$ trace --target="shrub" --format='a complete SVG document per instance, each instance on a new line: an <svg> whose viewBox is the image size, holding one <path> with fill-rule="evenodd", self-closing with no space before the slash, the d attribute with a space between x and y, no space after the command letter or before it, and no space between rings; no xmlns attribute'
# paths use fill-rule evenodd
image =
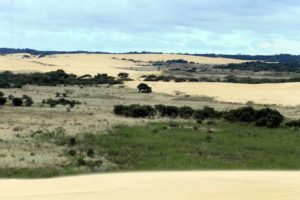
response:
<svg viewBox="0 0 300 200"><path fill-rule="evenodd" d="M159 113L161 117L169 117L176 118L179 114L179 109L175 106L170 106L160 105L156 105L155 107L158 112Z"/></svg>
<svg viewBox="0 0 300 200"><path fill-rule="evenodd" d="M265 109L258 110L256 114L256 125L259 126L265 126L269 128L278 128L283 121L284 120L284 116L276 110L274 110L267 108L263 108Z"/></svg>
<svg viewBox="0 0 300 200"><path fill-rule="evenodd" d="M72 108L76 105L80 105L81 103L81 102L73 100L69 100L62 98L60 99L56 99L58 100L53 99L43 100L43 104L47 104L51 107L56 107L54 106L60 105L67 106L67 105L71 107Z"/></svg>
<svg viewBox="0 0 300 200"><path fill-rule="evenodd" d="M142 83L138 85L137 88L140 93L152 93L152 88L147 85L148 84Z"/></svg>
<svg viewBox="0 0 300 200"><path fill-rule="evenodd" d="M286 125L288 127L296 127L300 128L300 120L292 120L294 121L287 122Z"/></svg>
<svg viewBox="0 0 300 200"><path fill-rule="evenodd" d="M0 106L2 106L6 104L7 100L8 99L2 96L0 96Z"/></svg>
<svg viewBox="0 0 300 200"><path fill-rule="evenodd" d="M22 97L24 105L29 107L32 106L33 102L32 98L26 95L22 95L24 96Z"/></svg>
<svg viewBox="0 0 300 200"><path fill-rule="evenodd" d="M4 93L0 91L0 97L3 97L4 95Z"/></svg>
<svg viewBox="0 0 300 200"><path fill-rule="evenodd" d="M280 126L284 119L284 116L279 113L278 111L267 108L265 108L260 110L256 110L251 107L242 107L244 108L239 108L235 110L231 110L226 114L225 119L232 122L248 122L246 123L252 122L256 122L254 123L258 126L264 126L270 128L276 128Z"/></svg>
<svg viewBox="0 0 300 200"><path fill-rule="evenodd" d="M256 119L256 111L251 107L242 107L244 108L239 108L234 110L230 110L225 117L225 119L231 122L254 122Z"/></svg>
<svg viewBox="0 0 300 200"><path fill-rule="evenodd" d="M128 110L126 106L121 105L118 105L114 106L114 112L113 110L114 114L119 115L125 115L125 114Z"/></svg>
<svg viewBox="0 0 300 200"><path fill-rule="evenodd" d="M129 78L129 74L127 73L119 73L118 76L118 78L123 79L128 79Z"/></svg>
<svg viewBox="0 0 300 200"><path fill-rule="evenodd" d="M193 116L194 112L194 111L191 107L185 106L180 108L179 109L179 116L183 118L189 118Z"/></svg>
<svg viewBox="0 0 300 200"><path fill-rule="evenodd" d="M14 106L18 107L23 105L23 100L20 98L13 98L12 100L13 106Z"/></svg>
<svg viewBox="0 0 300 200"><path fill-rule="evenodd" d="M202 120L206 119L206 117L204 115L203 110L195 110L194 115L194 119L198 121L197 122L199 121L199 123L203 121Z"/></svg>
<svg viewBox="0 0 300 200"><path fill-rule="evenodd" d="M156 112L156 111L153 107L146 105L141 105L135 104L128 106L118 105L114 107L114 113L118 115L122 115L126 117L141 118L151 117L155 116Z"/></svg>

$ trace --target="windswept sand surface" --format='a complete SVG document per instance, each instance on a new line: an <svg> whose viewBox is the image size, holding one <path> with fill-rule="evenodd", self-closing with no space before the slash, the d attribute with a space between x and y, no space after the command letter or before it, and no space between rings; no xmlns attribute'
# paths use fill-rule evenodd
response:
<svg viewBox="0 0 300 200"><path fill-rule="evenodd" d="M169 172L154 173L139 173L109 174L85 176L38 180L0 180L0 199L7 200L92 200L100 199L105 200L197 200L201 199L212 200L300 200L300 172Z"/></svg>
<svg viewBox="0 0 300 200"><path fill-rule="evenodd" d="M261 84L247 84L225 83L186 83L164 82L147 82L148 85L152 87L153 91L163 93L173 94L177 91L190 95L201 95L213 97L219 101L241 103L245 103L249 101L253 101L260 104L273 104L293 106L300 105L300 83ZM128 86L133 88L142 82L136 81L133 82L125 82Z"/></svg>
<svg viewBox="0 0 300 200"><path fill-rule="evenodd" d="M131 67L138 67L138 65L147 63L135 63L131 61L122 60L122 58L145 62L154 61L164 61L174 59L184 59L188 61L206 64L220 64L237 63L246 62L240 60L220 58L214 58L195 56L190 56L171 54L64 54L54 55L38 58L35 56L31 56L31 58L23 58L24 54L12 54L10 55L0 56L0 70L21 71L39 71L43 72L52 71L59 69L62 69L69 73L73 73L79 75L89 74L106 73L115 77L120 72L128 72L132 78L136 78L144 74L148 73L143 71L141 66L141 71L134 70L130 70ZM147 72L153 74L154 72Z"/></svg>

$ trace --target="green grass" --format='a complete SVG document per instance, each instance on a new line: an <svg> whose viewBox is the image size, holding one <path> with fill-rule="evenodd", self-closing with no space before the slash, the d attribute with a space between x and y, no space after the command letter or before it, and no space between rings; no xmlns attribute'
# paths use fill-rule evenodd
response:
<svg viewBox="0 0 300 200"><path fill-rule="evenodd" d="M262 128L244 124L234 124L219 122L219 123L208 125L203 125L194 123L172 124L162 123L143 126L131 127L123 126L117 128L107 135L91 135L83 139L83 145L88 144L94 148L96 152L107 156L109 160L117 165L119 170L183 170L206 169L291 169L300 169L300 132L285 128L274 129Z"/></svg>
<svg viewBox="0 0 300 200"><path fill-rule="evenodd" d="M106 134L85 134L76 136L76 144L72 146L68 145L69 137L63 134L47 134L39 133L33 137L38 141L51 143L51 144L64 147L66 156L71 149L77 152L76 156L68 155L71 162L66 166L58 166L55 168L31 169L0 169L0 177L20 177L24 178L49 177L65 175L100 172L133 171L172 170L256 170L260 169L265 170L300 170L300 132L296 130L285 128L272 129L259 127L249 124L233 124L221 122L198 124L194 122L178 123L172 123L156 123L139 126L118 126ZM110 167L103 167L103 163L98 160L103 158L110 163ZM87 156L87 152L92 150L95 154L91 157Z"/></svg>

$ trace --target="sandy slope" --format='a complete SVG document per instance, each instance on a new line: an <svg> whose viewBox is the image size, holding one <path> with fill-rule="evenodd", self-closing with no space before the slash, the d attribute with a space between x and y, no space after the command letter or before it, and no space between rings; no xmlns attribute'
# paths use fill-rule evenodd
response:
<svg viewBox="0 0 300 200"><path fill-rule="evenodd" d="M219 83L186 83L164 82L147 82L147 84L151 86L155 92L159 92L164 93L173 94L178 91L191 95L203 95L207 96L214 97L219 101L230 102L245 103L248 101L254 101L255 103L266 104L290 105L295 106L300 104L300 83L293 83L271 84L253 84ZM125 82L130 87L135 87L141 82L137 81L132 82Z"/></svg>
<svg viewBox="0 0 300 200"><path fill-rule="evenodd" d="M111 174L72 177L44 180L0 180L0 199L11 200L81 200L94 200L98 199L105 200L161 200L198 200L202 199L209 200L300 200L300 172L172 172L168 173L164 172L158 173L152 173L145 173Z"/></svg>
<svg viewBox="0 0 300 200"><path fill-rule="evenodd" d="M139 64L125 60L121 58L138 60L143 62L168 60L175 59L182 59L199 63L208 64L217 64L240 63L245 61L231 59L202 57L171 54L75 54L55 55L39 58L34 57L23 59L23 54L14 54L10 55L0 56L0 70L21 71L40 71L44 72L62 69L69 73L74 73L78 75L91 74L106 73L115 77L120 72L128 72L132 78L136 78L144 74L148 73L134 70L130 70L131 67L135 67ZM125 67L129 70L124 70Z"/></svg>

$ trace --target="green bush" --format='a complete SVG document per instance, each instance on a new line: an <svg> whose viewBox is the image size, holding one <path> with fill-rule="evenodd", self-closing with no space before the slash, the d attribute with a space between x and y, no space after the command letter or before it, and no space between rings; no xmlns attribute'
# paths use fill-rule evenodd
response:
<svg viewBox="0 0 300 200"><path fill-rule="evenodd" d="M19 107L23 105L23 100L20 98L13 98L12 101L13 106Z"/></svg>
<svg viewBox="0 0 300 200"><path fill-rule="evenodd" d="M72 109L75 105L80 105L81 103L81 102L73 100L69 100L62 98L60 99L51 99L43 100L43 104L47 104L51 107L56 107L57 105L61 105L65 106L69 105Z"/></svg>
<svg viewBox="0 0 300 200"><path fill-rule="evenodd" d="M0 96L0 106L2 106L6 104L7 100L8 99L2 96Z"/></svg>
<svg viewBox="0 0 300 200"><path fill-rule="evenodd" d="M189 118L193 116L194 112L194 110L190 107L186 106L182 106L184 107L179 108L179 116L182 118Z"/></svg>
<svg viewBox="0 0 300 200"><path fill-rule="evenodd" d="M117 115L121 115L126 117L141 118L151 117L155 116L156 112L156 110L152 107L147 105L143 105L133 104L135 105L126 106L120 105L116 105L114 108L114 113Z"/></svg>
<svg viewBox="0 0 300 200"><path fill-rule="evenodd" d="M288 127L295 127L300 128L300 120L292 120L294 121L287 122L285 125Z"/></svg>
<svg viewBox="0 0 300 200"><path fill-rule="evenodd" d="M284 116L279 113L278 111L267 108L263 108L265 109L258 110L256 114L256 125L259 126L264 126L270 128L276 128L280 126L284 119Z"/></svg>
<svg viewBox="0 0 300 200"><path fill-rule="evenodd" d="M142 83L138 85L137 88L140 93L152 93L152 88L147 85L148 84Z"/></svg>
<svg viewBox="0 0 300 200"><path fill-rule="evenodd" d="M155 108L158 112L161 117L170 117L174 118L178 117L179 113L179 111L178 107L174 106L157 105L156 105Z"/></svg>

